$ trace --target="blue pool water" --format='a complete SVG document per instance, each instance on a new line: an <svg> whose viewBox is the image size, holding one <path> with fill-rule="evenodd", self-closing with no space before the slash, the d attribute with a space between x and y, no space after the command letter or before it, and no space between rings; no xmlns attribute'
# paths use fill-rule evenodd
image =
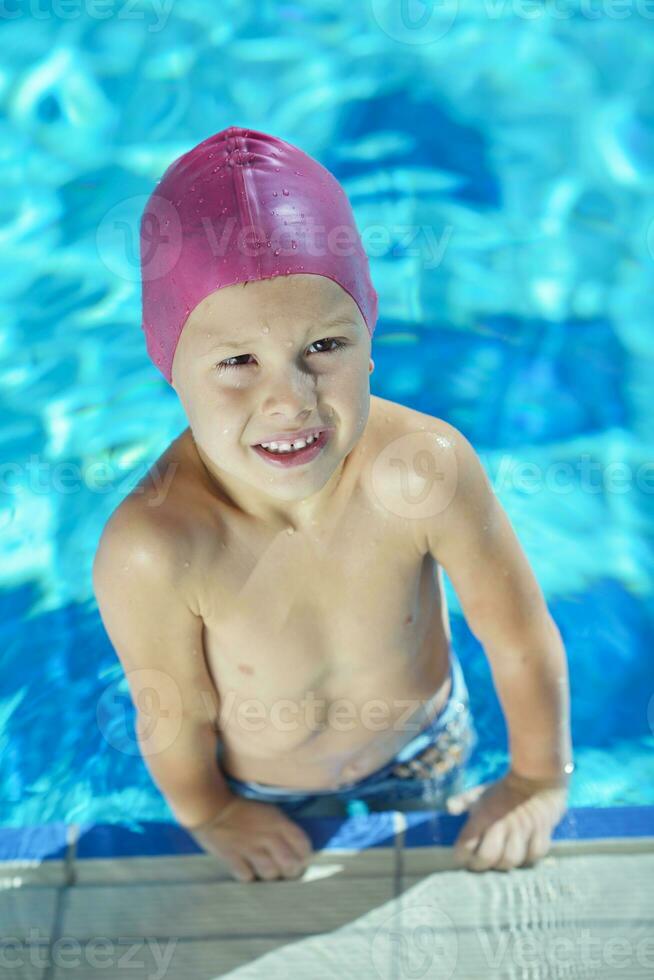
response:
<svg viewBox="0 0 654 980"><path fill-rule="evenodd" d="M633 6L623 18L593 17L563 3L534 17L517 17L508 4L440 4L431 23L401 22L387 3L316 0L294 3L195 0L191 3L119 5L103 20L87 2L58 17L35 4L0 20L0 260L0 386L2 398L0 776L0 823L15 826L53 821L125 822L172 817L137 752L127 683L100 621L92 590L91 563L105 519L186 423L180 404L146 356L141 326L135 225L146 197L172 158L230 123L262 129L300 145L338 175L352 202L380 297L380 319L373 343L372 393L442 417L461 429L476 448L522 543L565 641L570 667L575 771L570 805L654 804L654 508L653 310L654 236L654 28ZM469 781L500 775L506 763L506 732L483 651L469 631L447 581L455 645L466 673L480 738ZM372 233L380 226L390 234L382 247Z"/></svg>

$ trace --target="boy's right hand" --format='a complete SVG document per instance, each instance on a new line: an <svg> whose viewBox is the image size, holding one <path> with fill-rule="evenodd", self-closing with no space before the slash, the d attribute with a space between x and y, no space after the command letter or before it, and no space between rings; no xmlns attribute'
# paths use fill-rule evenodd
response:
<svg viewBox="0 0 654 980"><path fill-rule="evenodd" d="M195 830L186 828L205 850L226 862L237 880L246 882L261 879L295 878L302 874L312 850L311 842L305 832L275 805L236 796L217 814L215 821Z"/></svg>

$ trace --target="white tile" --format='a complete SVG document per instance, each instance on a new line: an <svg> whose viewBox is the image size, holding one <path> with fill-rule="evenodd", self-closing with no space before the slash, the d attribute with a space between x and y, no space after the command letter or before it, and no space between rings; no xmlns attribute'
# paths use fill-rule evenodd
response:
<svg viewBox="0 0 654 980"><path fill-rule="evenodd" d="M402 980L409 977L470 980L514 980L518 977L618 979L638 980L652 975L653 947L651 866L638 869L628 858L622 871L616 868L604 879L602 863L582 857L558 862L563 868L542 867L540 876L533 871L501 873L442 872L408 882L402 895L332 932L303 938L229 973L229 980L285 980L289 976L325 980L336 977L360 976L374 980ZM633 881L632 895L627 897L627 880ZM636 894L643 881L646 894ZM624 859L609 859L618 865Z"/></svg>
<svg viewBox="0 0 654 980"><path fill-rule="evenodd" d="M205 854L157 857L109 858L91 858L77 859L74 864L74 878L77 885L98 885L127 883L217 881L233 880L227 867L215 857Z"/></svg>
<svg viewBox="0 0 654 980"><path fill-rule="evenodd" d="M47 945L37 948L31 947L25 944L8 944L6 938L7 934L3 928L1 935L2 941L2 955L0 959L0 980L39 980L43 980L45 972L44 965L47 961Z"/></svg>
<svg viewBox="0 0 654 980"><path fill-rule="evenodd" d="M477 872L461 869L414 875L406 873L401 878L401 896L411 902L424 893L434 897L457 928L509 927L520 929L526 921L547 925L553 920L573 923L581 919L626 924L647 918L654 925L654 854L605 855L547 856L532 868L516 868L506 872L495 870Z"/></svg>
<svg viewBox="0 0 654 980"><path fill-rule="evenodd" d="M558 841L553 843L545 859L552 857L567 859L583 855L619 855L654 854L654 838L620 838L571 841ZM420 875L446 870L459 870L455 860L453 847L432 845L417 847L405 847L401 846L401 872L406 875Z"/></svg>
<svg viewBox="0 0 654 980"><path fill-rule="evenodd" d="M177 856L124 858L116 859L78 859L74 865L75 885L100 885L163 882L236 882L226 865L211 855L181 855ZM340 875L367 876L393 876L396 864L396 853L394 847L384 848L379 847L360 851L345 849L337 851L318 851L311 857L310 868L336 867Z"/></svg>
<svg viewBox="0 0 654 980"><path fill-rule="evenodd" d="M0 861L0 890L9 887L14 887L26 885L63 885L65 881L65 862L61 860L54 860L42 861L26 860Z"/></svg>
<svg viewBox="0 0 654 980"><path fill-rule="evenodd" d="M92 947L81 948L79 965L73 970L62 967L54 969L52 980L68 980L72 976L77 980L96 980L103 976L111 980L202 980L222 976L243 965L254 962L267 953L284 947L296 939L280 937L270 939L259 939L239 938L210 941L190 940L173 942L169 945L159 939L157 947L152 943L125 943L108 945L102 959L111 965L101 970L94 968L89 960L92 955Z"/></svg>
<svg viewBox="0 0 654 980"><path fill-rule="evenodd" d="M26 887L6 888L0 892L0 926L2 939L10 938L20 940L38 941L47 940L51 937L54 923L58 888L44 887Z"/></svg>
<svg viewBox="0 0 654 980"><path fill-rule="evenodd" d="M344 876L329 870L329 874L300 880L181 884L175 883L123 886L74 886L64 894L63 933L83 939L98 935L121 937L167 936L206 939L223 936L253 934L264 936L290 932L308 933L336 928L388 900L394 894L391 876Z"/></svg>

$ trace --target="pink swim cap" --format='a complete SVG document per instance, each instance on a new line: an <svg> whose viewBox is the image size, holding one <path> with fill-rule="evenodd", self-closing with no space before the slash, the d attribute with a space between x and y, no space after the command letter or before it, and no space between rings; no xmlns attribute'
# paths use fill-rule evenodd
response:
<svg viewBox="0 0 654 980"><path fill-rule="evenodd" d="M176 346L187 318L196 305L215 290L240 282L266 279L285 274L318 274L332 279L344 288L358 305L371 337L377 322L378 298L370 277L368 258L363 248L349 200L335 177L321 164L290 143L264 133L232 126L204 140L169 166L145 206L140 225L140 246L142 297L142 322L148 354L169 383Z"/></svg>

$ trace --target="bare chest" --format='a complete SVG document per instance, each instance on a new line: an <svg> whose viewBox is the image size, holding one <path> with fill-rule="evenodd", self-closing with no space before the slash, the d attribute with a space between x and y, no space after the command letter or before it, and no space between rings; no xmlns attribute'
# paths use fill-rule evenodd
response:
<svg viewBox="0 0 654 980"><path fill-rule="evenodd" d="M369 700L431 696L446 667L449 630L441 580L431 556L421 554L404 523L352 501L347 513L331 527L290 534L284 531L261 540L233 532L222 548L222 557L203 577L205 585L201 603L207 664L218 694L221 732L234 749L259 754L268 746L271 752L301 744L339 698L350 703L356 713Z"/></svg>

